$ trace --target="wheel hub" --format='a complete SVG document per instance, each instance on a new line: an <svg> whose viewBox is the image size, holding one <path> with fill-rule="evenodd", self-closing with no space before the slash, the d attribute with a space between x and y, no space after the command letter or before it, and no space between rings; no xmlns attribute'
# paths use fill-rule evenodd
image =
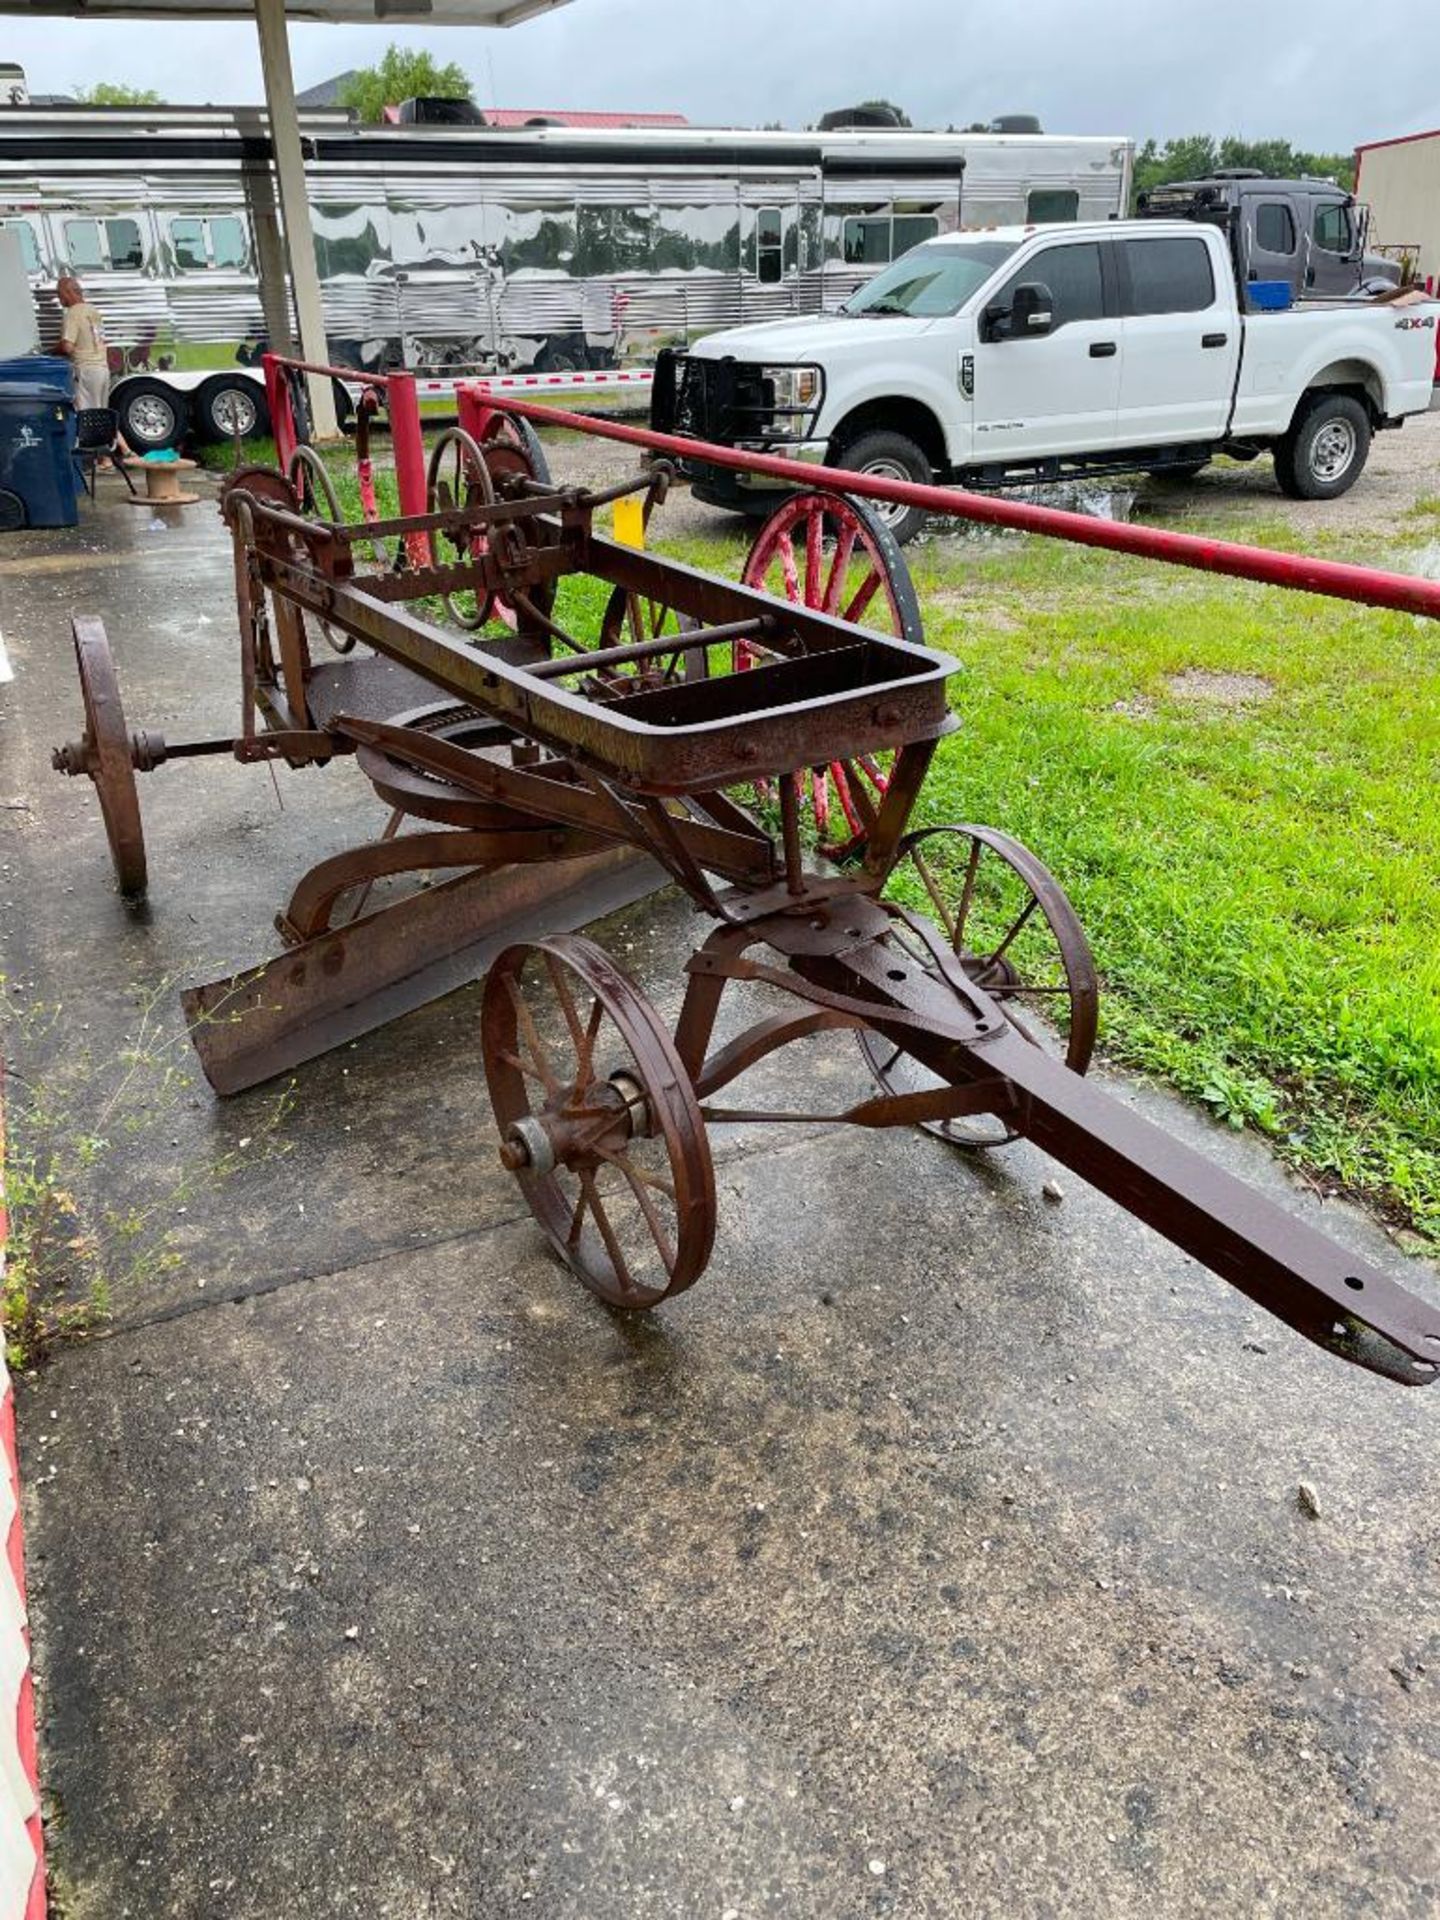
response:
<svg viewBox="0 0 1440 1920"><path fill-rule="evenodd" d="M1355 452L1355 435L1352 426L1346 420L1333 420L1318 433L1313 444L1311 465L1316 478L1325 482L1333 482L1345 472L1353 460Z"/></svg>
<svg viewBox="0 0 1440 1920"><path fill-rule="evenodd" d="M548 1175L561 1166L568 1170L589 1169L649 1130L649 1108L643 1088L631 1072L618 1070L605 1079L592 1082L578 1103L545 1109L516 1119L508 1128L500 1150L501 1161L508 1171Z"/></svg>

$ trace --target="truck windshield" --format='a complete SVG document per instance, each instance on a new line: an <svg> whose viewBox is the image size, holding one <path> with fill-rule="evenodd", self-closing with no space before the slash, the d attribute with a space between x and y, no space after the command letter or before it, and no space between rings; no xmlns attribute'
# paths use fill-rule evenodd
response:
<svg viewBox="0 0 1440 1920"><path fill-rule="evenodd" d="M1016 250L1018 241L956 239L952 242L930 242L910 251L874 277L846 301L839 311L848 314L901 314L916 317L952 316Z"/></svg>

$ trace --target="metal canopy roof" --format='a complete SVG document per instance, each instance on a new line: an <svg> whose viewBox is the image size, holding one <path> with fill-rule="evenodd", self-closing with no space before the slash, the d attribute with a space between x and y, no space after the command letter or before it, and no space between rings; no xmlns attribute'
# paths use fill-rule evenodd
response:
<svg viewBox="0 0 1440 1920"><path fill-rule="evenodd" d="M509 27L567 4L571 0L286 0L285 11L288 21L359 24ZM155 19L252 22L256 16L253 0L0 0L0 15L102 20Z"/></svg>

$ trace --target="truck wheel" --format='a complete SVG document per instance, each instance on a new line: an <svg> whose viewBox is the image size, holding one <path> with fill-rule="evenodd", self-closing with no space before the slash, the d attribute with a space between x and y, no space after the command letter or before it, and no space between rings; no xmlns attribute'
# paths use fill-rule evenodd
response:
<svg viewBox="0 0 1440 1920"><path fill-rule="evenodd" d="M1349 394L1320 391L1304 403L1287 435L1274 447L1274 466L1280 490L1290 498L1317 500L1336 498L1349 490L1364 469L1371 440L1371 424L1364 406Z"/></svg>
<svg viewBox="0 0 1440 1920"><path fill-rule="evenodd" d="M934 476L929 461L920 446L906 435L890 430L871 430L863 433L837 451L830 464L882 478L931 485ZM928 518L922 510L876 499L867 499L864 504L878 517L899 544L906 544L918 534Z"/></svg>
<svg viewBox="0 0 1440 1920"><path fill-rule="evenodd" d="M202 386L192 402L196 428L202 438L211 442L229 442L237 436L246 440L269 431L270 423L263 389L254 381L223 376Z"/></svg>
<svg viewBox="0 0 1440 1920"><path fill-rule="evenodd" d="M188 407L185 397L158 380L143 379L126 383L117 405L122 435L130 447L138 452L177 447L184 438L189 422Z"/></svg>

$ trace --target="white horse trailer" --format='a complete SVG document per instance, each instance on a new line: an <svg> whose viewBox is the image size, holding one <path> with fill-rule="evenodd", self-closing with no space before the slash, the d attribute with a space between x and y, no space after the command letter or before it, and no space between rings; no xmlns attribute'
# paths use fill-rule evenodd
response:
<svg viewBox="0 0 1440 1920"><path fill-rule="evenodd" d="M789 133L702 130L357 126L345 114L320 112L300 118L331 359L360 372L415 369L436 393L477 374L590 379L646 369L661 346L686 344L719 327L826 310L919 239L969 226L1106 218L1127 211L1133 147L1125 138L859 130ZM267 425L259 374L249 365L266 335L259 264L274 217L266 117L259 109L32 107L0 107L0 223L18 233L47 342L58 332L55 279L73 271L103 314L117 364L114 397L128 439L141 447L260 431Z"/></svg>

